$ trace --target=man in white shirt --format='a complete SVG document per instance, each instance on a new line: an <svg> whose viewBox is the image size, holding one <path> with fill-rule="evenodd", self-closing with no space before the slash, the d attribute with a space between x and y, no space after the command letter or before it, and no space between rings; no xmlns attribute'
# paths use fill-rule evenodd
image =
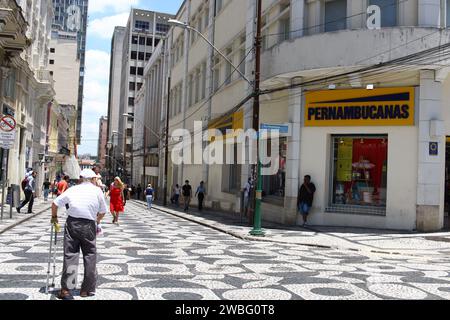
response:
<svg viewBox="0 0 450 320"><path fill-rule="evenodd" d="M71 188L54 200L52 207L52 223L58 223L58 218L57 213L59 208L64 207L68 204L68 217L65 224L64 243L64 255L63 272L61 280L61 290L59 296L60 299L69 300L73 299L70 290L75 289L74 285L77 275L80 248L83 253L84 269L84 277L80 297L86 297L95 295L97 275L96 269L97 255L96 243L97 227L107 212L107 206L102 192L96 185L96 179L97 175L90 169L86 169L81 172L80 177L82 181L80 184Z"/></svg>

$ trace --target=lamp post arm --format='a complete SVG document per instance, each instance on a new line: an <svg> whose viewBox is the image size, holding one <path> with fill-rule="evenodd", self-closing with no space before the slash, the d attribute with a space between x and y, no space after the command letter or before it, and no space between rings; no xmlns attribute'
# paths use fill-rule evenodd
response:
<svg viewBox="0 0 450 320"><path fill-rule="evenodd" d="M248 79L229 59L212 43L199 31L196 29L190 26L186 25L186 28L195 32L207 42L210 46L214 48L214 50L232 66L236 72L240 75L253 87L253 82Z"/></svg>

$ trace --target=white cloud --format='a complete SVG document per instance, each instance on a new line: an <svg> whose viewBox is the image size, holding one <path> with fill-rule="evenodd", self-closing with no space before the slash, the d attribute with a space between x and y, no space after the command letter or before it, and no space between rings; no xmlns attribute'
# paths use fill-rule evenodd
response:
<svg viewBox="0 0 450 320"><path fill-rule="evenodd" d="M135 7L139 4L140 0L92 0L90 1L89 2L89 13L100 13L104 12L108 10L112 10L114 13L129 10L132 6Z"/></svg>
<svg viewBox="0 0 450 320"><path fill-rule="evenodd" d="M129 12L124 12L119 14L111 16L107 16L90 21L89 26L87 31L89 37L96 37L104 39L111 39L116 26L126 26L129 16Z"/></svg>

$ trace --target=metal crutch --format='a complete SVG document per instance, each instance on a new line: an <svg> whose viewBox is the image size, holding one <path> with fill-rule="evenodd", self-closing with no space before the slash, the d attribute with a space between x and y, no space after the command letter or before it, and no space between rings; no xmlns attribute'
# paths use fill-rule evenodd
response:
<svg viewBox="0 0 450 320"><path fill-rule="evenodd" d="M52 252L53 238L54 224L51 225L50 241L50 245L48 259L48 265L47 276L45 293L48 294L49 282L50 272L50 268Z"/></svg>
<svg viewBox="0 0 450 320"><path fill-rule="evenodd" d="M57 241L58 227L55 223L55 230L54 247L55 249L53 255L53 272L52 287L55 288L55 284L56 268L56 257L58 248L57 243L58 245Z"/></svg>

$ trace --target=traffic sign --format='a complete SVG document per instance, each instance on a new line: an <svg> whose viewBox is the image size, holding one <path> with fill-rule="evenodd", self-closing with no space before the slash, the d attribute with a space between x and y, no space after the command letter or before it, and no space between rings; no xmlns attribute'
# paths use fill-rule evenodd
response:
<svg viewBox="0 0 450 320"><path fill-rule="evenodd" d="M7 115L9 116L4 116L0 121L0 130L6 132L11 132L15 130L16 128L16 123L15 119L11 116Z"/></svg>
<svg viewBox="0 0 450 320"><path fill-rule="evenodd" d="M4 149L10 149L14 146L16 137L16 124L17 126L15 119L11 116L5 116L0 119L0 147Z"/></svg>

